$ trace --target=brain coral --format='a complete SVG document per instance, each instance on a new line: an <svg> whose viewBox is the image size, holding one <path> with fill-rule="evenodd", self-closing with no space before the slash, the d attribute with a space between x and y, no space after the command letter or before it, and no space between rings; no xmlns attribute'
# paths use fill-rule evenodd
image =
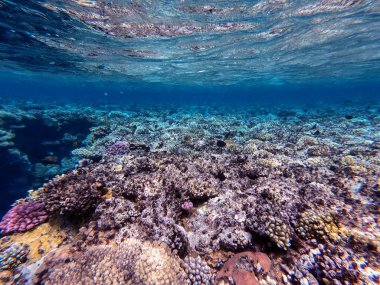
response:
<svg viewBox="0 0 380 285"><path fill-rule="evenodd" d="M2 234L9 234L13 233L24 232L32 229L40 224L44 222L48 219L48 215L45 209L43 204L36 202L31 201L20 204L15 205L12 209L7 212L0 223L0 229Z"/></svg>
<svg viewBox="0 0 380 285"><path fill-rule="evenodd" d="M185 274L181 267L179 258L173 255L165 245L151 242L141 242L135 239L128 239L118 246L104 245L90 247L83 253L77 253L73 255L69 252L56 253L47 257L43 264L37 271L33 279L34 284L46 284L63 285L84 284L88 285L103 284L154 285L186 285Z"/></svg>

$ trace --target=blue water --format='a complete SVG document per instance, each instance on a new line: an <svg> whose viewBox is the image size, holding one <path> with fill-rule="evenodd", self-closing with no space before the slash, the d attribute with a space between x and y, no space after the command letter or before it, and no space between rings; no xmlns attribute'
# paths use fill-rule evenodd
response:
<svg viewBox="0 0 380 285"><path fill-rule="evenodd" d="M82 0L56 1L2 1L0 3L0 55L3 72L19 74L24 77L54 75L69 78L80 76L81 81L97 82L105 78L136 86L144 82L195 86L232 85L257 86L312 83L319 84L331 84L343 82L375 82L379 80L380 38L380 5L378 1L358 0L291 1L284 0L262 1L108 1Z"/></svg>

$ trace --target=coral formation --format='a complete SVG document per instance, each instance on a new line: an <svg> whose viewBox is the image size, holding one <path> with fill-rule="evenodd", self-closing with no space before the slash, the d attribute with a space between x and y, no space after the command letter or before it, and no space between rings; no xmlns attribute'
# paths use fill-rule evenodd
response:
<svg viewBox="0 0 380 285"><path fill-rule="evenodd" d="M292 222L297 217L300 206L303 202L299 194L301 186L295 180L278 177L273 177L272 179L262 178L257 179L256 186L250 191L256 194L248 199L251 212L248 216L247 223L248 228L253 231L269 237L280 248L285 249L289 247L293 233Z"/></svg>
<svg viewBox="0 0 380 285"><path fill-rule="evenodd" d="M136 219L140 215L140 211L137 206L137 205L130 201L124 199L118 198L111 198L104 201L98 205L95 211L94 216L97 221L97 228L101 230L117 229L122 227L128 222Z"/></svg>
<svg viewBox="0 0 380 285"><path fill-rule="evenodd" d="M122 155L127 154L130 150L130 145L128 142L124 141L118 141L113 144L109 146L106 150L106 155Z"/></svg>
<svg viewBox="0 0 380 285"><path fill-rule="evenodd" d="M19 264L23 263L27 260L27 256L29 252L29 246L27 245L17 243L13 243L4 247L1 243L0 246L0 271L3 270L8 270L15 269Z"/></svg>
<svg viewBox="0 0 380 285"><path fill-rule="evenodd" d="M170 253L169 249L162 244L146 242L142 243L135 239L128 239L117 246L113 245L105 246L103 245L90 247L83 253L78 253L72 257L69 249L62 250L54 253L46 258L43 265L37 270L33 284L63 284L114 284L155 285L159 284L166 285L170 285L175 284L180 285L185 284L185 275L180 265L180 260Z"/></svg>
<svg viewBox="0 0 380 285"><path fill-rule="evenodd" d="M48 215L45 209L43 204L33 201L25 202L20 204L16 204L12 209L7 212L0 223L0 229L2 234L9 234L23 232L30 230L34 228L48 219Z"/></svg>
<svg viewBox="0 0 380 285"><path fill-rule="evenodd" d="M254 252L246 251L234 255L228 260L217 274L215 280L215 285L248 285L271 284L276 284L276 280L269 275L272 266L271 261L267 255L263 253L259 252Z"/></svg>
<svg viewBox="0 0 380 285"><path fill-rule="evenodd" d="M326 239L331 238L336 239L340 238L338 234L339 234L339 230L337 225L332 216L328 213L317 213L314 211L309 210L302 213L299 219L296 224L296 230L298 234L302 237L309 239L315 238Z"/></svg>
<svg viewBox="0 0 380 285"><path fill-rule="evenodd" d="M68 214L78 215L78 214L86 212L95 207L102 194L102 190L104 186L102 179L102 177L96 176L95 170L91 169L81 168L57 177L45 184L43 186L40 190L38 199L45 207L49 213Z"/></svg>
<svg viewBox="0 0 380 285"><path fill-rule="evenodd" d="M378 214L380 165L378 141L380 142L379 121L369 119L376 114L372 111L356 111L357 116L368 117L367 120L356 118L346 119L349 110L332 112L322 108L316 112L299 109L285 110L279 107L269 110L257 108L236 111L194 107L189 109L134 109L117 112L87 110L88 119L95 124L88 136L76 150L85 157L73 170L52 179L36 190L29 191L29 197L20 201L11 211L34 204L39 210L4 217L1 230L8 235L2 239L2 249L20 245L28 247L28 255L0 272L0 280L10 280L12 274L21 278L24 271L37 284L112 284L116 283L133 284L276 284L377 284L379 279L380 236ZM24 232L14 231L14 217L25 217L32 212L36 215L42 208L49 221ZM50 157L40 163L43 175L51 167L42 163L52 162ZM354 134L342 133L342 129L366 129ZM120 150L117 142L122 142L125 147ZM72 136L66 135L66 140L72 140Z"/></svg>
<svg viewBox="0 0 380 285"><path fill-rule="evenodd" d="M214 280L214 277L212 273L211 269L205 261L202 261L200 257L194 257L188 256L182 261L181 265L186 275L187 284L190 285L212 285Z"/></svg>

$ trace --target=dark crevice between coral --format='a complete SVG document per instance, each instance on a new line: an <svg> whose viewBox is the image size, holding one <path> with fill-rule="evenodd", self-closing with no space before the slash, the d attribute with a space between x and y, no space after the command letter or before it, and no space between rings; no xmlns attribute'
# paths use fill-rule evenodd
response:
<svg viewBox="0 0 380 285"><path fill-rule="evenodd" d="M56 125L48 124L41 118L37 119L26 119L20 122L22 127L14 128L15 137L14 141L15 147L27 155L32 164L40 162L45 164L49 164L49 160L48 157L51 157L50 162L56 162L70 155L71 150L79 146L88 133L92 124L84 119L75 119ZM65 139L65 134L71 134L72 138Z"/></svg>
<svg viewBox="0 0 380 285"><path fill-rule="evenodd" d="M2 216L9 207L9 205L17 199L25 196L25 191L33 187L36 188L42 185L46 181L56 175L75 167L75 162L71 156L71 151L80 146L87 135L92 124L86 119L76 118L66 119L62 122L52 119L48 121L44 118L41 117L37 118L25 118L17 122L9 121L2 128L15 134L12 140L13 145L6 148L0 148L0 157L2 161L0 168L0 178L2 182L0 190L2 197L0 204L0 216Z"/></svg>

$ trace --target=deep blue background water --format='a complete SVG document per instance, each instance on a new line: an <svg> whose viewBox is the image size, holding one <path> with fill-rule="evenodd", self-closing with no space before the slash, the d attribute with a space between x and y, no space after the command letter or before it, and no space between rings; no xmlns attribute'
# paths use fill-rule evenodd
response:
<svg viewBox="0 0 380 285"><path fill-rule="evenodd" d="M172 85L161 83L151 84L153 83L136 82L135 84L106 81L101 78L96 82L87 82L79 77L70 79L62 79L58 76L28 78L24 76L0 75L0 83L1 87L0 96L1 100L17 99L35 100L45 102L53 101L72 102L87 104L109 104L113 103L122 105L127 104L204 104L232 104L236 105L256 103L275 104L299 104L322 103L329 104L340 103L346 100L351 100L369 103L373 100L380 100L380 81L362 83L354 82L349 83L337 81L333 84L329 82L321 82L310 84L306 83L302 84L267 86L260 87L235 85L231 86L217 86Z"/></svg>

